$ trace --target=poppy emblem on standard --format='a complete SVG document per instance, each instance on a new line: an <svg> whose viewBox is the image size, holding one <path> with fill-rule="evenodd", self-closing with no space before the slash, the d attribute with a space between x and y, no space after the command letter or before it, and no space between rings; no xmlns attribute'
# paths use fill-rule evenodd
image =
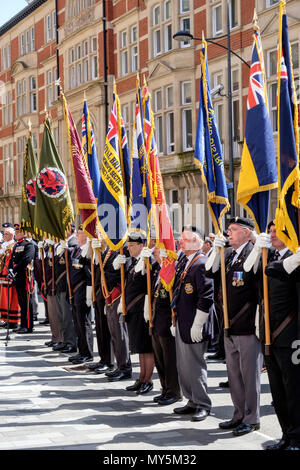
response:
<svg viewBox="0 0 300 470"><path fill-rule="evenodd" d="M66 192L67 184L66 179L63 173L56 168L47 167L49 168L43 168L38 175L37 180L37 184L40 190L46 195L51 198L57 198L61 196Z"/></svg>
<svg viewBox="0 0 300 470"><path fill-rule="evenodd" d="M36 180L32 179L30 179L26 184L25 189L26 197L29 204L34 205L36 204Z"/></svg>

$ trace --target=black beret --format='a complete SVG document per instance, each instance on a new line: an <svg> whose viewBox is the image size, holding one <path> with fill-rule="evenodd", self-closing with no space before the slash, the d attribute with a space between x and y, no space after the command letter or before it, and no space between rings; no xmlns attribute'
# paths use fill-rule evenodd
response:
<svg viewBox="0 0 300 470"><path fill-rule="evenodd" d="M2 224L2 227L5 228L9 227L13 228L14 226L12 223L6 222Z"/></svg>
<svg viewBox="0 0 300 470"><path fill-rule="evenodd" d="M252 220L247 218L237 216L232 218L231 218L228 225L235 224L241 225L245 227L251 229L249 230L254 230L255 226Z"/></svg>

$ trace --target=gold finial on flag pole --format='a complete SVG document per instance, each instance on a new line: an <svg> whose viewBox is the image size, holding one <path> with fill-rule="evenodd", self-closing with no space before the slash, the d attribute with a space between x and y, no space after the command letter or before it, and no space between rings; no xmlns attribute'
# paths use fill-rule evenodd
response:
<svg viewBox="0 0 300 470"><path fill-rule="evenodd" d="M28 126L28 130L30 134L31 132L32 127L32 123L29 117Z"/></svg>
<svg viewBox="0 0 300 470"><path fill-rule="evenodd" d="M254 8L253 21L253 25L254 27L258 27L258 18L256 8Z"/></svg>

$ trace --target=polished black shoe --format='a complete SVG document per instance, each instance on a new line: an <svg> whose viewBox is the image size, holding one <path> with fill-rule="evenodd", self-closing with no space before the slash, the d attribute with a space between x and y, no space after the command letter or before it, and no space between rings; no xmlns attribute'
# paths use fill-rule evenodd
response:
<svg viewBox="0 0 300 470"><path fill-rule="evenodd" d="M102 364L99 360L98 362L90 364L87 364L87 368L92 371L93 371L99 367L101 367Z"/></svg>
<svg viewBox="0 0 300 470"><path fill-rule="evenodd" d="M69 353L76 352L77 350L77 348L72 346L65 346L64 348L59 350L61 353Z"/></svg>
<svg viewBox="0 0 300 470"><path fill-rule="evenodd" d="M112 377L118 374L119 374L120 370L118 368L105 372L105 375L108 377Z"/></svg>
<svg viewBox="0 0 300 470"><path fill-rule="evenodd" d="M191 419L191 421L202 421L208 417L210 413L210 411L202 408L196 408L194 413Z"/></svg>
<svg viewBox="0 0 300 470"><path fill-rule="evenodd" d="M153 388L153 383L151 382L143 382L140 387L136 392L137 395L145 394L152 390Z"/></svg>
<svg viewBox="0 0 300 470"><path fill-rule="evenodd" d="M120 371L119 369L119 371L116 375L110 376L108 377L108 381L114 382L115 381L126 380L131 378L132 376L132 374L128 372Z"/></svg>
<svg viewBox="0 0 300 470"><path fill-rule="evenodd" d="M59 344L53 346L52 349L54 351L59 351L65 348L66 348L66 344L61 342L57 343Z"/></svg>
<svg viewBox="0 0 300 470"><path fill-rule="evenodd" d="M185 405L185 406L177 408L176 408L172 411L176 414L184 415L189 414L193 414L195 412L195 408L190 407L189 405Z"/></svg>
<svg viewBox="0 0 300 470"><path fill-rule="evenodd" d="M100 365L96 368L94 370L95 374L103 374L109 371L112 371L113 367L114 366L110 366L106 364L102 364Z"/></svg>
<svg viewBox="0 0 300 470"><path fill-rule="evenodd" d="M42 325L49 325L50 324L48 320L46 319L42 321L39 321L39 324Z"/></svg>
<svg viewBox="0 0 300 470"><path fill-rule="evenodd" d="M278 442L271 444L265 447L265 450L283 450L287 448L290 444L290 441L285 438L281 438Z"/></svg>
<svg viewBox="0 0 300 470"><path fill-rule="evenodd" d="M158 401L164 398L165 398L165 394L161 393L163 394L158 395L154 397L153 398L153 402L158 403Z"/></svg>
<svg viewBox="0 0 300 470"><path fill-rule="evenodd" d="M75 360L80 359L78 358L82 357L80 353L79 353L76 355L70 356L68 359L69 362L73 362Z"/></svg>
<svg viewBox="0 0 300 470"><path fill-rule="evenodd" d="M229 388L229 381L225 381L227 382L220 382L219 385L220 388Z"/></svg>
<svg viewBox="0 0 300 470"><path fill-rule="evenodd" d="M59 344L53 341L48 341L44 343L46 345L44 346L51 347L52 347L56 344Z"/></svg>
<svg viewBox="0 0 300 470"><path fill-rule="evenodd" d="M237 428L242 422L242 420L233 420L232 418L232 420L221 422L219 424L219 428L226 430L229 430Z"/></svg>
<svg viewBox="0 0 300 470"><path fill-rule="evenodd" d="M246 424L242 423L234 429L233 430L232 432L234 436L238 437L249 433L260 429L260 425L259 423L255 424Z"/></svg>
<svg viewBox="0 0 300 470"><path fill-rule="evenodd" d="M160 399L159 399L155 401L159 404L157 405L164 406L170 405L172 404L179 401L182 401L182 398L180 397L168 397L164 396Z"/></svg>
<svg viewBox="0 0 300 470"><path fill-rule="evenodd" d="M82 364L86 362L89 362L93 360L93 357L91 356L81 356L78 358L73 360L72 363L75 364Z"/></svg>
<svg viewBox="0 0 300 470"><path fill-rule="evenodd" d="M15 332L18 334L29 334L33 332L33 329L25 328L23 328Z"/></svg>
<svg viewBox="0 0 300 470"><path fill-rule="evenodd" d="M139 390L141 387L143 383L138 379L133 383L135 384L126 387L126 390L129 391L135 391L135 392Z"/></svg>

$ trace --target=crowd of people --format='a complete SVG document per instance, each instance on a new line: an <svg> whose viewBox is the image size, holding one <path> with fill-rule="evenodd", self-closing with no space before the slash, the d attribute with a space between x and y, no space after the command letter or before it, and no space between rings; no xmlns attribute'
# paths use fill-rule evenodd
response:
<svg viewBox="0 0 300 470"><path fill-rule="evenodd" d="M300 339L300 248L294 255L277 236L274 221L269 222L268 234L256 234L252 220L237 216L230 220L226 233L204 237L202 232L193 227L184 228L177 243L176 275L171 297L159 276L166 251L157 247L154 239L147 247L140 232L130 232L123 252L111 250L103 240L88 239L81 226L71 226L67 240L56 243L49 239L35 243L19 226L8 223L3 224L0 254L0 298L1 326L12 329L16 334L33 333L37 312L37 292L43 297L46 315L44 323L50 327L51 338L44 346L68 355L70 364L84 364L93 374L103 374L112 382L132 379L131 355L139 354L139 377L126 390L143 396L153 389L152 375L156 367L161 386L161 393L153 398L159 407L187 400L183 406L176 406L173 411L178 415L190 415L192 421L203 421L210 413L212 404L207 385L207 351L214 351L213 359L226 359L229 389L234 408L233 415L219 425L221 429L231 430L235 437L260 429L260 380L263 367L267 368L274 409L282 430L280 441L268 446L269 450L300 450L300 362L294 359L295 342ZM263 274L268 280L269 316L271 346L265 351ZM90 316L93 309L98 360L94 362L94 331ZM268 252L268 262L263 272L261 253L266 248ZM224 330L224 303L226 298L229 326ZM225 252L225 279L221 277L221 255ZM151 290L149 285L149 265Z"/></svg>

